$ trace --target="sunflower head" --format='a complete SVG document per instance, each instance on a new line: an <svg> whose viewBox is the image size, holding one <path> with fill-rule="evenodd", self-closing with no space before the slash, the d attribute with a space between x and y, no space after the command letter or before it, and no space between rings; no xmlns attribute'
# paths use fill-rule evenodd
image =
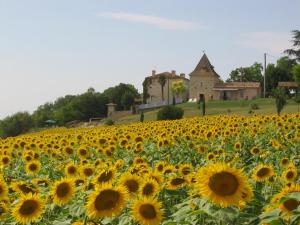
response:
<svg viewBox="0 0 300 225"><path fill-rule="evenodd" d="M14 207L12 210L12 214L15 219L18 223L25 224L37 221L39 219L43 212L45 203L44 202L38 195L32 195L31 193L27 195L23 195L20 200Z"/></svg>
<svg viewBox="0 0 300 225"><path fill-rule="evenodd" d="M218 164L212 164L201 168L198 173L198 177L197 184L200 195L206 197L216 204L220 205L222 207L226 207L234 205L239 207L240 200L244 201L243 198L243 192L248 194L247 187L250 187L246 177L241 170L231 167L226 164L216 163Z"/></svg>
<svg viewBox="0 0 300 225"><path fill-rule="evenodd" d="M106 183L97 187L97 189L88 197L88 201L86 206L87 210L87 213L89 217L98 218L105 217L105 216L109 217L118 215L123 209L125 207L128 197L128 193L125 187L121 186L114 187L110 184Z"/></svg>
<svg viewBox="0 0 300 225"><path fill-rule="evenodd" d="M271 176L275 175L274 170L273 172L273 167L269 165L267 165L261 164L263 165L258 165L254 170L252 176L257 182L261 182L265 181Z"/></svg>
<svg viewBox="0 0 300 225"><path fill-rule="evenodd" d="M67 178L62 178L62 179L55 182L52 188L52 193L51 193L53 197L53 202L58 205L63 205L67 203L73 198L75 191L75 184L73 179Z"/></svg>
<svg viewBox="0 0 300 225"><path fill-rule="evenodd" d="M159 203L156 199L146 198L141 198L143 199L138 199L133 202L132 209L132 213L134 218L139 224L144 225L153 225L160 224L163 218L163 213L161 207L161 203Z"/></svg>

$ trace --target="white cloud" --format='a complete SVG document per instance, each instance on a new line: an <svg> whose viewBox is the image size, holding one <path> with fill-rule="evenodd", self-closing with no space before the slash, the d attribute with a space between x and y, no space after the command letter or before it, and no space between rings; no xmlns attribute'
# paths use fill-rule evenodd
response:
<svg viewBox="0 0 300 225"><path fill-rule="evenodd" d="M188 30L202 28L204 27L199 24L194 22L182 20L178 20L165 18L156 16L148 15L137 14L120 12L106 12L102 13L99 13L98 16L109 18L117 20L132 22L137 23L142 23L152 25L159 28L163 29L182 30Z"/></svg>
<svg viewBox="0 0 300 225"><path fill-rule="evenodd" d="M251 33L246 33L241 35L241 41L237 42L241 45L245 47L257 49L271 54L279 54L283 53L284 50L291 47L291 36L289 32L249 32Z"/></svg>

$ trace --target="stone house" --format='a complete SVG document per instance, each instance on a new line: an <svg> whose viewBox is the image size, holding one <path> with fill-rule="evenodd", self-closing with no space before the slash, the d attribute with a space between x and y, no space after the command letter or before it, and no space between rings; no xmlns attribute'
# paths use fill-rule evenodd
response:
<svg viewBox="0 0 300 225"><path fill-rule="evenodd" d="M173 82L179 81L183 81L185 88L185 92L180 94L177 96L175 96L175 102L180 103L188 100L189 92L189 80L184 76L186 75L182 73L179 75L177 75L175 69L170 72L165 72L157 74L155 70L153 70L151 76L145 77L148 81L147 85L147 89L148 97L146 102L149 103L158 103L171 104L173 100L172 85ZM161 75L165 77L165 84L163 87L163 96L162 93L162 86L159 81Z"/></svg>
<svg viewBox="0 0 300 225"><path fill-rule="evenodd" d="M172 99L171 86L172 82L178 80L183 80L186 87L186 92L179 98L184 101L189 100L195 102L202 98L206 101L211 100L230 100L253 99L261 96L261 87L259 82L229 82L225 83L214 69L205 53L195 68L189 75L191 79L187 79L184 74L176 75L175 71L156 74L156 72L152 70L152 76L147 77L149 84L147 87L148 96L147 103L168 103L166 102L172 103ZM159 82L159 76L165 75L167 81L164 87L164 96L162 100L162 95L161 86ZM179 99L176 100L179 102Z"/></svg>

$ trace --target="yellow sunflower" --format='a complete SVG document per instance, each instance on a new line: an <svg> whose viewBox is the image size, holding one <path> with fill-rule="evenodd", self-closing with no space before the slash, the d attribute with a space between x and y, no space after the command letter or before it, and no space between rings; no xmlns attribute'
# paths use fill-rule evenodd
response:
<svg viewBox="0 0 300 225"><path fill-rule="evenodd" d="M5 205L7 204L0 203L0 219L1 221L4 217L5 219L5 217L8 212L9 211L7 206Z"/></svg>
<svg viewBox="0 0 300 225"><path fill-rule="evenodd" d="M41 168L41 164L38 160L34 160L29 162L26 164L26 172L31 175L37 174L40 170Z"/></svg>
<svg viewBox="0 0 300 225"><path fill-rule="evenodd" d="M219 163L213 164L201 168L198 172L198 176L197 184L200 196L205 196L209 199L214 203L219 205L222 207L234 206L232 205L238 206L240 201L243 200L243 192L249 184L247 178L244 174L240 169L233 168L226 164Z"/></svg>
<svg viewBox="0 0 300 225"><path fill-rule="evenodd" d="M294 198L289 198L281 203L279 207L284 213L290 213L294 210L300 205L300 201ZM296 192L300 192L300 185L298 184L294 184L289 187L284 187L278 195L279 196L280 196L279 200L286 196L288 194Z"/></svg>
<svg viewBox="0 0 300 225"><path fill-rule="evenodd" d="M260 164L262 165L258 165L254 170L252 176L257 182L261 182L265 181L271 176L275 175L274 171L272 166L268 165Z"/></svg>
<svg viewBox="0 0 300 225"><path fill-rule="evenodd" d="M174 177L169 177L167 183L166 189L171 190L175 190L179 189L183 187L187 184L187 180L185 178L181 177L173 176Z"/></svg>
<svg viewBox="0 0 300 225"><path fill-rule="evenodd" d="M163 218L163 213L161 207L161 203L159 202L155 199L148 198L144 198L142 199L138 199L133 202L132 209L132 213L134 218L139 224L144 225L159 225L161 222Z"/></svg>
<svg viewBox="0 0 300 225"><path fill-rule="evenodd" d="M32 195L31 193L27 195L22 195L22 196L18 203L13 207L12 211L12 215L18 223L25 224L35 222L40 218L44 210L44 206L45 204L43 200L37 195Z"/></svg>
<svg viewBox="0 0 300 225"><path fill-rule="evenodd" d="M66 176L71 177L75 177L77 176L79 172L78 171L78 166L77 166L73 163L69 163L65 166L65 170L64 171Z"/></svg>
<svg viewBox="0 0 300 225"><path fill-rule="evenodd" d="M75 193L75 185L73 179L67 178L62 178L62 179L55 182L52 188L52 192L51 193L53 197L53 202L58 205L63 205L69 202L73 197Z"/></svg>
<svg viewBox="0 0 300 225"><path fill-rule="evenodd" d="M118 215L123 209L125 206L128 199L128 193L125 187L121 186L114 187L110 184L106 183L98 187L93 193L89 195L87 205L86 203L87 212L88 216L94 218L109 217Z"/></svg>
<svg viewBox="0 0 300 225"><path fill-rule="evenodd" d="M99 185L99 184L108 182L112 182L115 177L115 171L112 167L112 169L104 169L101 171L94 177L93 182L95 185Z"/></svg>
<svg viewBox="0 0 300 225"><path fill-rule="evenodd" d="M127 189L130 194L135 194L139 192L140 185L142 182L140 177L134 174L126 173L124 173L121 177L119 181L119 184L123 186Z"/></svg>
<svg viewBox="0 0 300 225"><path fill-rule="evenodd" d="M8 189L7 185L4 181L0 179L0 200L6 197L7 197L8 191Z"/></svg>
<svg viewBox="0 0 300 225"><path fill-rule="evenodd" d="M250 152L252 155L256 155L260 153L260 149L257 147L255 146L251 148Z"/></svg>
<svg viewBox="0 0 300 225"><path fill-rule="evenodd" d="M283 176L286 182L293 182L297 177L297 170L295 169L287 169L289 170L285 170L283 173Z"/></svg>
<svg viewBox="0 0 300 225"><path fill-rule="evenodd" d="M157 182L153 179L149 178L148 179L144 181L141 185L140 190L139 192L140 196L146 197L150 197L158 194L159 190L159 186Z"/></svg>

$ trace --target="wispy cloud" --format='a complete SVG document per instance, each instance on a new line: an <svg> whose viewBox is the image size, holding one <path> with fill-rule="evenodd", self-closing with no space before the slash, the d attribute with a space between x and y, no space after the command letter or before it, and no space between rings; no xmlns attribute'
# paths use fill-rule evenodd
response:
<svg viewBox="0 0 300 225"><path fill-rule="evenodd" d="M104 12L102 13L96 14L101 17L111 18L111 19L124 21L136 23L142 23L154 26L162 29L181 30L189 30L202 28L204 27L199 24L194 22L189 21L172 19L166 18L150 15L136 14L132 13L116 12Z"/></svg>
<svg viewBox="0 0 300 225"><path fill-rule="evenodd" d="M251 33L246 33L241 35L240 39L242 40L237 43L245 47L257 49L273 54L279 54L283 53L284 50L290 47L291 47L291 41L290 43L291 36L289 32L249 32Z"/></svg>

